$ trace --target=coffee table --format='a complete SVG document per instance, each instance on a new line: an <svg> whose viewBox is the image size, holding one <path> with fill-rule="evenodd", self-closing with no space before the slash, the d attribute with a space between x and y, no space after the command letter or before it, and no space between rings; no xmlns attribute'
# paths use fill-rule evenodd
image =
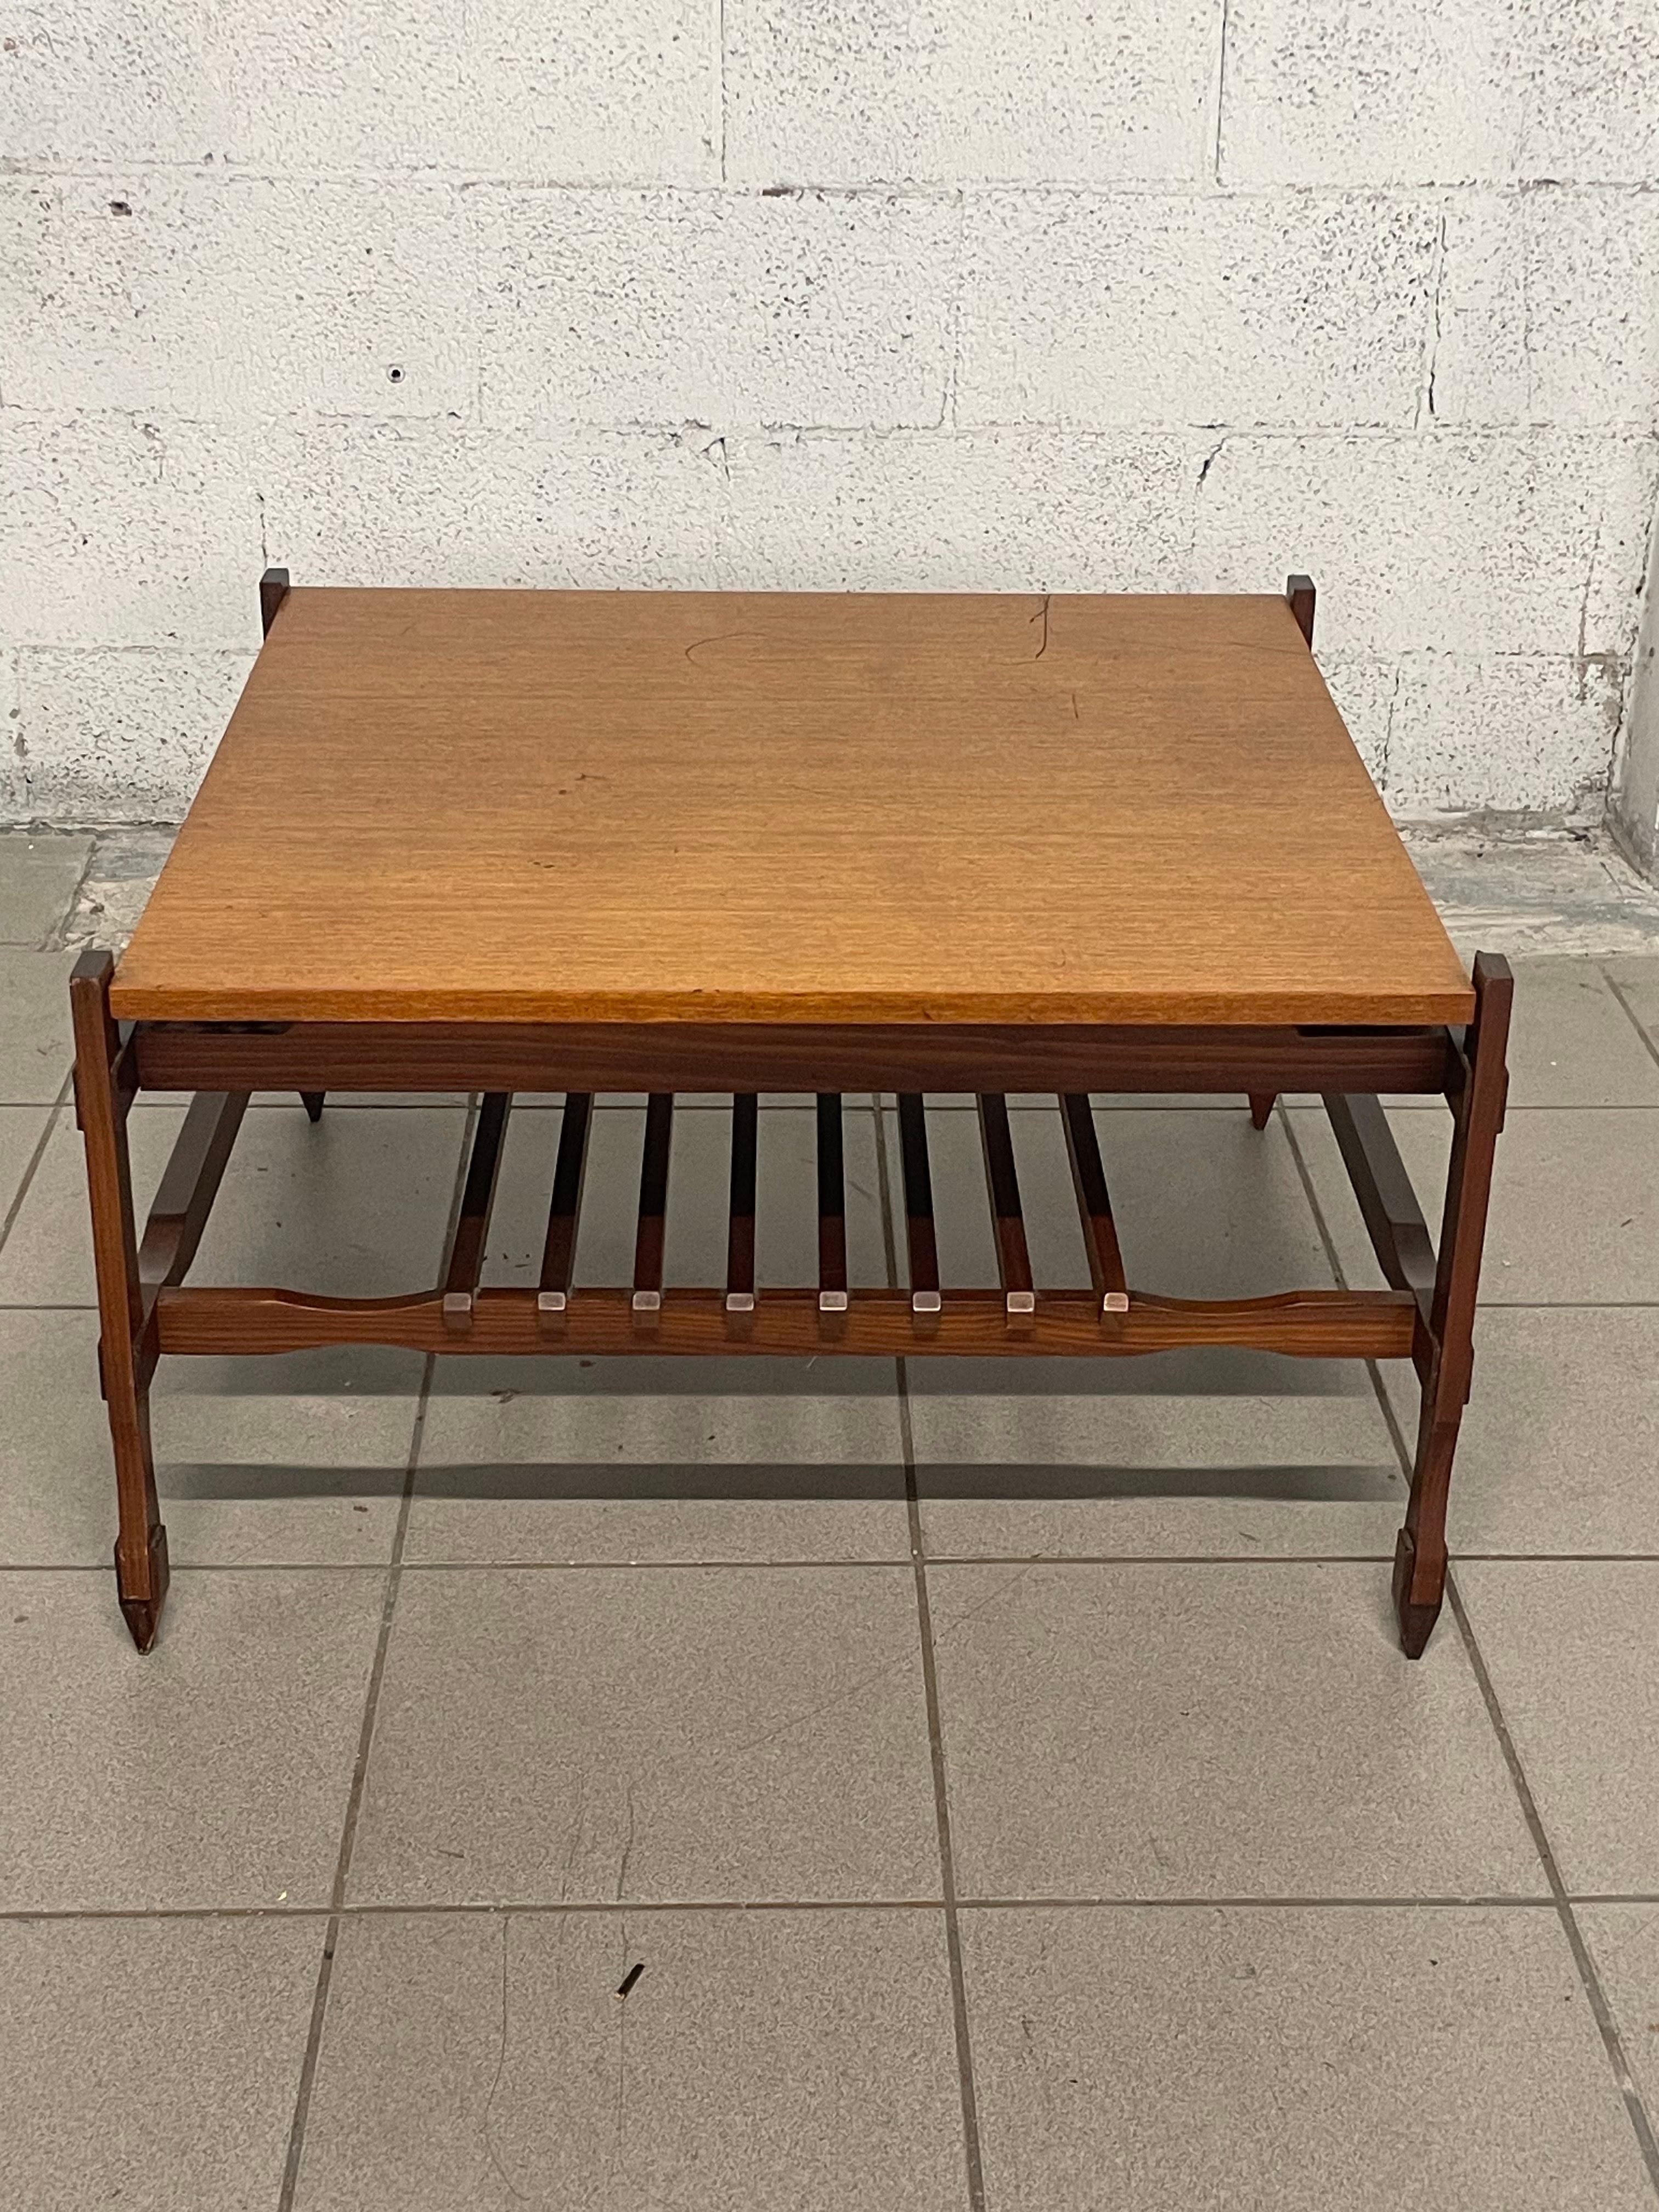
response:
<svg viewBox="0 0 1659 2212"><path fill-rule="evenodd" d="M149 1434L148 1391L160 1356L288 1351L349 1341L453 1353L1126 1356L1182 1346L1239 1346L1298 1357L1411 1359L1421 1384L1421 1421L1393 1583L1403 1649L1421 1653L1443 1601L1448 1482L1471 1372L1474 1312L1495 1143L1503 1121L1511 977L1485 955L1468 977L1356 753L1312 659L1313 585L1293 576L1284 596L904 596L306 589L272 569L260 586L265 643L129 950L83 956L70 988L120 1528L114 1555L120 1607L141 1650L155 1638L169 1577ZM1127 1278L1089 1093L1243 1093L1260 1128L1280 1091L1322 1093L1389 1287L1197 1301L1142 1293ZM440 1281L367 1299L185 1282L252 1091L289 1089L318 1117L328 1092L477 1093L465 1187ZM791 1289L756 1283L757 1096L816 1095L818 1279ZM675 1093L732 1096L726 1279L701 1289L663 1285ZM906 1224L904 1287L864 1290L848 1283L840 1101L848 1091L895 1096ZM537 1289L480 1284L502 1139L514 1093L565 1095ZM975 1094L1000 1279L961 1289L939 1279L923 1096ZM647 1093L631 1281L590 1285L573 1275L593 1097ZM1006 1103L1009 1092L1059 1097L1090 1279L1058 1290L1033 1281ZM1437 1252L1378 1103L1380 1093L1443 1095L1455 1125ZM142 1236L134 1219L126 1119L143 1088L195 1093Z"/></svg>

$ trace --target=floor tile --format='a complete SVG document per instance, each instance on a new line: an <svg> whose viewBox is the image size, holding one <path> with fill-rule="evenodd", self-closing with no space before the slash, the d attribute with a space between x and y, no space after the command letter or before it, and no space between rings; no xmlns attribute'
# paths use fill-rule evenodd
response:
<svg viewBox="0 0 1659 2212"><path fill-rule="evenodd" d="M957 1888L964 1897L1310 1897L1540 1895L1544 1881L1474 1676L1456 1636L1442 1632L1414 1665L1393 1644L1384 1566L1266 1565L951 1566L929 1570Z"/></svg>
<svg viewBox="0 0 1659 2212"><path fill-rule="evenodd" d="M1515 995L1509 1048L1510 1103L1512 1107L1659 1105L1659 1067L1595 962L1565 955L1515 960Z"/></svg>
<svg viewBox="0 0 1659 2212"><path fill-rule="evenodd" d="M0 2205L33 2212L117 2203L126 2212L238 2212L276 2203L325 1926L320 1919L118 1919L0 1923L0 2075L6 2082L8 2154L0 2185Z"/></svg>
<svg viewBox="0 0 1659 2212"><path fill-rule="evenodd" d="M349 1881L352 1902L428 1903L917 1898L938 1895L939 1877L912 1576L906 1568L425 1571L404 1575L391 1642Z"/></svg>
<svg viewBox="0 0 1659 2212"><path fill-rule="evenodd" d="M0 833L0 944L39 947L64 920L92 848L89 836L65 834L15 832Z"/></svg>
<svg viewBox="0 0 1659 2212"><path fill-rule="evenodd" d="M1624 957L1605 960L1601 963L1604 975L1615 985L1650 1045L1659 1053L1659 956L1650 957Z"/></svg>
<svg viewBox="0 0 1659 2212"><path fill-rule="evenodd" d="M941 1918L935 1912L869 1911L377 1916L346 1923L337 1957L296 2201L301 2212L509 2212L516 2205L673 2206L679 2212L786 2205L799 2212L875 2205L956 2212L965 2198L949 1981ZM625 2000L617 1995L627 1967L644 1966Z"/></svg>
<svg viewBox="0 0 1659 2212"><path fill-rule="evenodd" d="M1462 1425L1453 1477L1449 1527L1454 1549L1474 1553L1659 1553L1659 1309L1537 1309L1486 1307L1477 1318L1473 1394ZM1381 1370L1407 1443L1413 1439L1419 1412L1414 1373L1406 1363L1388 1363Z"/></svg>
<svg viewBox="0 0 1659 2212"><path fill-rule="evenodd" d="M163 1359L152 1388L152 1423L158 1481L173 1565L380 1565L389 1557L408 1459L422 1365L418 1355L368 1347L340 1348L272 1358ZM115 1530L114 1487L106 1420L98 1387L96 1316L91 1312L0 1310L0 1566L107 1565Z"/></svg>
<svg viewBox="0 0 1659 2212"><path fill-rule="evenodd" d="M185 1572L176 1573L155 1650L141 1658L127 1638L109 1574L42 1572L0 1574L0 1910L143 1910L325 1903L332 1879L382 1605L383 1577L374 1573Z"/></svg>
<svg viewBox="0 0 1659 2212"><path fill-rule="evenodd" d="M1498 1143L1481 1280L1481 1299L1489 1304L1659 1303L1659 1110L1540 1109L1512 1111ZM1346 1279L1358 1287L1382 1281L1347 1178L1322 1111L1315 1109L1291 1117ZM1438 1233L1451 1129L1449 1115L1394 1111L1389 1121L1431 1230Z"/></svg>
<svg viewBox="0 0 1659 2212"><path fill-rule="evenodd" d="M71 1107L58 1111L46 1146L0 1253L0 1304L94 1305L96 1298L82 1144ZM135 1206L140 1219L153 1198L184 1115L179 1111L161 1108L129 1118L130 1144ZM0 1112L0 1128L8 1118Z"/></svg>
<svg viewBox="0 0 1659 2212"><path fill-rule="evenodd" d="M50 1115L39 1108L0 1108L0 1238L5 1236L5 1224ZM0 1243L0 1279L3 1273L3 1244Z"/></svg>
<svg viewBox="0 0 1659 2212"><path fill-rule="evenodd" d="M1031 1910L964 1912L963 1942L988 2204L1002 2212L1087 2203L1147 2212L1176 2207L1270 2206L1281 2212L1634 2212L1651 2200L1638 2148L1559 1923L1553 1911L1363 1909Z"/></svg>
<svg viewBox="0 0 1659 2212"><path fill-rule="evenodd" d="M704 1361L545 1358L439 1361L428 1407L405 1556L412 1561L501 1562L654 1559L908 1559L910 1547L894 1363L866 1359Z"/></svg>
<svg viewBox="0 0 1659 2212"><path fill-rule="evenodd" d="M1659 1650L1653 1627L1659 1604L1659 1562L1466 1562L1455 1571L1480 1647L1564 1880L1571 1893L1659 1892L1659 1773L1652 1753L1659 1731Z"/></svg>
<svg viewBox="0 0 1659 2212"><path fill-rule="evenodd" d="M368 1296L431 1288L441 1267L448 1215L462 1159L465 1116L458 1109L386 1109L328 1115L313 1126L297 1104L246 1116L192 1273L203 1282L283 1284L335 1296Z"/></svg>
<svg viewBox="0 0 1659 2212"><path fill-rule="evenodd" d="M1406 1495L1395 1449L1365 1366L1223 1350L1112 1361L909 1362L908 1382L924 1544L931 1555L1247 1556L1294 1553L1390 1556Z"/></svg>
<svg viewBox="0 0 1659 2212"><path fill-rule="evenodd" d="M57 1100L73 1062L67 981L76 957L72 953L40 951L0 945L0 1103L9 1104L50 1104Z"/></svg>
<svg viewBox="0 0 1659 2212"><path fill-rule="evenodd" d="M1650 2116L1659 2112L1659 1905L1647 1905L1577 1906L1576 1916L1616 2025L1638 2089Z"/></svg>
<svg viewBox="0 0 1659 2212"><path fill-rule="evenodd" d="M70 942L120 950L133 933L178 833L170 827L124 829L100 833L65 931Z"/></svg>
<svg viewBox="0 0 1659 2212"><path fill-rule="evenodd" d="M192 1269L192 1280L208 1284L270 1284L348 1297L430 1288L440 1268L447 1215L460 1159L464 1117L459 1109L392 1109L330 1115L313 1127L297 1104L246 1115ZM82 1140L65 1108L0 1259L0 1303L92 1304L95 1299ZM135 1200L140 1221L159 1182L183 1115L159 1106L129 1117Z"/></svg>

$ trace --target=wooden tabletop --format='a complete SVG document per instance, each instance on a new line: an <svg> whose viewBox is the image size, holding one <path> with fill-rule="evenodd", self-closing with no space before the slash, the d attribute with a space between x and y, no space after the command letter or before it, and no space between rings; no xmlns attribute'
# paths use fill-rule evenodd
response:
<svg viewBox="0 0 1659 2212"><path fill-rule="evenodd" d="M1464 971L1347 735L1287 605L1279 597L894 596L298 589L289 593L114 983L114 1012L144 1019L877 1021L1398 1024L1468 1019L1474 1000Z"/></svg>

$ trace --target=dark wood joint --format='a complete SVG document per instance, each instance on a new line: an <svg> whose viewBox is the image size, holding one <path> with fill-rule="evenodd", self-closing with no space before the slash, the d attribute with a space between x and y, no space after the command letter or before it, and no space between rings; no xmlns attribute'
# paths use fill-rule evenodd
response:
<svg viewBox="0 0 1659 2212"><path fill-rule="evenodd" d="M1292 573L1286 578L1285 594L1294 617L1307 644L1311 648L1313 641L1316 589L1311 578L1304 574Z"/></svg>
<svg viewBox="0 0 1659 2212"><path fill-rule="evenodd" d="M277 614L289 592L290 582L289 571L285 568L268 567L263 574L259 586L259 602L263 636L268 637Z"/></svg>

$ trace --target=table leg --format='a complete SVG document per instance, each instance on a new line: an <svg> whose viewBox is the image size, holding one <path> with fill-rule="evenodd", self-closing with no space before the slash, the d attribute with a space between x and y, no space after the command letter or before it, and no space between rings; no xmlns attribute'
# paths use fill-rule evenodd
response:
<svg viewBox="0 0 1659 2212"><path fill-rule="evenodd" d="M1410 1498L1397 1543L1393 1585L1402 1649L1410 1658L1422 1655L1442 1606L1447 1565L1445 1528L1450 1475L1462 1412L1469 1396L1473 1364L1473 1334L1496 1141L1503 1125L1507 1087L1506 1047L1513 988L1510 970L1502 958L1480 954L1474 964L1477 1007L1464 1044L1464 1079L1452 1105L1455 1121L1432 1297L1426 1328L1420 1330L1422 1399Z"/></svg>
<svg viewBox="0 0 1659 2212"><path fill-rule="evenodd" d="M1252 1092L1248 1095L1253 1127L1258 1131L1264 1130L1272 1114L1277 1094L1273 1092Z"/></svg>
<svg viewBox="0 0 1659 2212"><path fill-rule="evenodd" d="M302 1091L300 1095L309 1120L314 1124L320 1121L326 1095L324 1091Z"/></svg>
<svg viewBox="0 0 1659 2212"><path fill-rule="evenodd" d="M84 1139L100 1327L100 1369L114 1453L119 1528L114 1553L119 1604L134 1641L142 1652L153 1644L169 1581L167 1544L156 1494L150 1434L148 1380L139 1352L143 1310L138 1266L126 1127L126 1103L118 1091L116 1068L120 1037L107 1006L112 958L107 952L87 952L78 961L70 981L77 1116Z"/></svg>

